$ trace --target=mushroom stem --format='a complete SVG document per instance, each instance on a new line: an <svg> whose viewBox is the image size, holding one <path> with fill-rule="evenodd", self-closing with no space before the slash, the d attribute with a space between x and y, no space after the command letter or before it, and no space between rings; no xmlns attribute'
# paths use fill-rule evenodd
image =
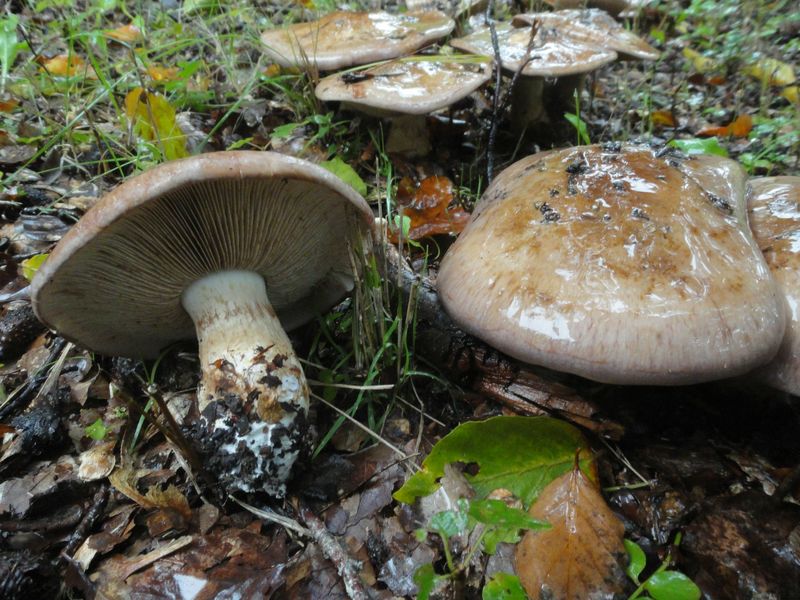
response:
<svg viewBox="0 0 800 600"><path fill-rule="evenodd" d="M546 119L543 101L544 78L540 77L528 76L520 76L515 83L512 91L511 122L513 130L519 133L530 129L533 125Z"/></svg>
<svg viewBox="0 0 800 600"><path fill-rule="evenodd" d="M427 123L427 118L425 114L420 115L404 114L390 117L391 124L388 137L385 147L386 152L397 154L410 158L427 156L432 149Z"/></svg>
<svg viewBox="0 0 800 600"><path fill-rule="evenodd" d="M305 423L308 410L308 388L301 366L268 298L264 278L253 272L232 270L214 273L192 283L182 294L182 304L193 320L197 331L202 377L198 389L199 421L193 428L193 434L206 458L206 465L219 479L223 486L248 492L265 491L271 495L282 496L293 464L300 453L307 433Z"/></svg>

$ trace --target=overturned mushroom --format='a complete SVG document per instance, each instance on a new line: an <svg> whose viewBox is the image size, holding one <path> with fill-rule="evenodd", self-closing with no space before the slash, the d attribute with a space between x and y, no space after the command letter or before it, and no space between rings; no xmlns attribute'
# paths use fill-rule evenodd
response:
<svg viewBox="0 0 800 600"><path fill-rule="evenodd" d="M748 201L750 223L755 239L760 247L771 270L786 298L789 320L782 345L775 359L758 372L759 376L772 386L795 395L800 395L800 177L785 176L750 179Z"/></svg>
<svg viewBox="0 0 800 600"><path fill-rule="evenodd" d="M462 328L518 359L611 384L687 384L741 374L770 360L777 351L786 324L781 294L747 228L744 200L744 171L733 161L712 156L688 159L658 154L645 147L609 145L580 147L537 154L509 166L486 190L463 234L445 256L437 280L444 308Z"/></svg>
<svg viewBox="0 0 800 600"><path fill-rule="evenodd" d="M508 24L499 24L496 29L502 67L513 74L521 69L521 75L513 90L511 120L515 128L521 131L546 118L543 97L546 79L558 79L554 92L560 98L571 98L573 92L581 86L585 74L614 61L617 57L616 52L585 43L569 36L568 32L555 27L539 27L536 31L530 27L513 27ZM467 36L451 40L451 45L464 51L477 54L494 55L490 29L485 28Z"/></svg>
<svg viewBox="0 0 800 600"><path fill-rule="evenodd" d="M169 162L129 180L104 197L58 244L32 283L34 309L41 320L67 338L100 353L150 359L175 341L198 338L202 377L198 390L199 420L192 429L208 467L224 488L279 495L308 434L305 421L308 408L308 392L304 374L284 330L302 324L340 299L353 285L351 250L371 230L372 214L362 197L330 173L305 161L267 152L220 152Z"/></svg>
<svg viewBox="0 0 800 600"><path fill-rule="evenodd" d="M426 155L431 149L426 123L426 115L439 109L447 107L467 96L489 80L493 71L490 59L471 56L421 56L391 61L365 70L337 74L322 79L314 91L319 99L325 101L340 101L351 107L371 115L390 119L392 124L385 150L408 155Z"/></svg>
<svg viewBox="0 0 800 600"><path fill-rule="evenodd" d="M261 38L265 53L283 67L312 67L325 71L389 59L410 53L449 34L455 26L454 21L439 11L410 11L404 14L395 15L384 12L347 12L339 11L327 15L317 21L292 25L285 28L268 30L262 33Z"/></svg>

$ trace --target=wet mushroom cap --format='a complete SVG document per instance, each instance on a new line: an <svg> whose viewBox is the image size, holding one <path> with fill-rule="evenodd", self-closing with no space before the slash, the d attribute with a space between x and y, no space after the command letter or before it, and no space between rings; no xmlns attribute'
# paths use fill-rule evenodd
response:
<svg viewBox="0 0 800 600"><path fill-rule="evenodd" d="M520 360L613 384L687 384L741 374L769 360L776 352L784 331L785 319L780 292L748 230L744 205L744 172L735 162L716 157L693 159L659 155L644 147L589 146L537 154L513 164L494 180L481 199L468 226L444 258L438 277L439 292L446 310L462 328Z"/></svg>
<svg viewBox="0 0 800 600"><path fill-rule="evenodd" d="M414 52L422 47L446 36L452 31L455 25L453 20L439 11L410 11L403 14L395 15L384 12L348 12L341 11L330 13L317 21L297 24L284 28L268 30L262 33L261 38L265 53L278 64L284 67L305 67L311 65L325 71L389 59Z"/></svg>
<svg viewBox="0 0 800 600"><path fill-rule="evenodd" d="M757 373L771 386L796 395L800 395L800 177L795 176L756 178L749 181L748 207L752 232L775 278L785 295L789 320L784 340L776 358Z"/></svg>
<svg viewBox="0 0 800 600"><path fill-rule="evenodd" d="M377 110L386 114L408 114L423 115L451 105L470 94L490 79L492 72L492 61L488 58L468 57L439 57L435 60L429 60L425 57L397 60L360 71L336 74L322 79L315 90L317 97L324 101L341 101Z"/></svg>
<svg viewBox="0 0 800 600"><path fill-rule="evenodd" d="M513 26L530 26L537 19L542 29L557 29L580 42L616 51L622 59L657 60L660 55L659 51L632 32L626 29L604 11L596 9L564 10L546 13L529 13L516 15L512 21Z"/></svg>
<svg viewBox="0 0 800 600"><path fill-rule="evenodd" d="M522 70L522 75L544 77L559 77L590 72L616 60L617 54L612 50L586 44L555 28L544 28L536 33L533 48L529 54L530 59ZM504 69L514 72L518 70L526 56L531 32L530 27L514 27L509 24L497 24L496 29L501 61ZM494 52L489 28L483 28L467 36L451 40L450 45L463 51L478 54L493 56Z"/></svg>
<svg viewBox="0 0 800 600"><path fill-rule="evenodd" d="M582 9L586 7L599 9L615 16L622 12L631 8L631 2L628 0L543 0L547 4L558 10L563 9Z"/></svg>
<svg viewBox="0 0 800 600"><path fill-rule="evenodd" d="M353 277L346 232L357 236L370 230L373 216L367 204L355 191L326 170L306 162L275 153L242 151L212 153L166 163L130 180L110 192L68 232L38 272L32 286L33 306L39 318L67 338L102 354L152 358L172 342L196 338L195 326L181 303L181 295L189 285L208 274L223 270L243 270L260 274L266 282L270 300L285 329L295 327L330 307L352 288Z"/></svg>

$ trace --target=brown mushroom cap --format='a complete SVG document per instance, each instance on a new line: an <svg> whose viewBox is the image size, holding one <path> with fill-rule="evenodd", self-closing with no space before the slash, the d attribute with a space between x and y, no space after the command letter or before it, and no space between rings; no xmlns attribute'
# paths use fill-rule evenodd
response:
<svg viewBox="0 0 800 600"><path fill-rule="evenodd" d="M783 343L775 359L759 371L759 375L772 386L796 395L800 395L800 176L784 176L750 179L748 200L750 223L755 239L762 251L775 279L785 295L788 308L789 322Z"/></svg>
<svg viewBox="0 0 800 600"><path fill-rule="evenodd" d="M537 30L530 59L522 71L522 75L544 77L559 77L590 72L612 62L617 58L617 54L612 50L586 44L555 28ZM511 71L517 71L525 58L530 38L530 27L513 27L509 24L497 24L496 29L501 61L504 68ZM454 47L470 53L493 56L494 52L489 28L483 28L467 36L451 40L450 44Z"/></svg>
<svg viewBox="0 0 800 600"><path fill-rule="evenodd" d="M443 259L437 282L444 307L461 327L520 360L610 383L631 384L686 384L740 374L768 361L776 353L786 323L779 291L745 224L743 171L735 162L717 157L690 159L656 155L650 148L589 146L537 154L509 166L487 189L464 232Z"/></svg>
<svg viewBox="0 0 800 600"><path fill-rule="evenodd" d="M467 96L490 79L492 71L492 61L488 58L474 61L475 57L449 57L443 56L430 61L429 57L396 60L354 73L342 73L329 76L321 80L315 91L318 98L324 101L342 101L379 110L385 113L423 115L448 106Z"/></svg>
<svg viewBox="0 0 800 600"><path fill-rule="evenodd" d="M556 29L583 43L616 51L624 59L656 60L660 57L660 52L631 31L627 30L604 11L596 9L585 10L563 10L546 13L530 13L516 15L512 21L513 26L531 25L538 20L542 29Z"/></svg>
<svg viewBox="0 0 800 600"><path fill-rule="evenodd" d="M449 34L455 26L453 19L438 11L412 11L398 15L381 12L332 12L317 21L292 25L285 28L269 30L262 33L261 38L266 54L283 67L303 67L314 64L319 70L330 70L393 58L410 53Z"/></svg>
<svg viewBox="0 0 800 600"><path fill-rule="evenodd" d="M623 11L630 9L632 4L629 0L543 0L547 4L558 10L563 9L581 9L586 7L599 9L608 13L613 16L616 16Z"/></svg>
<svg viewBox="0 0 800 600"><path fill-rule="evenodd" d="M195 338L195 326L181 303L181 294L192 282L219 270L248 270L264 276L269 297L285 328L296 327L332 305L352 288L353 277L346 233L369 232L373 215L362 197L330 172L304 161L273 153L236 151L212 153L166 163L122 184L106 196L71 229L38 272L32 286L33 307L41 320L68 338L103 354L150 358L174 341Z"/></svg>

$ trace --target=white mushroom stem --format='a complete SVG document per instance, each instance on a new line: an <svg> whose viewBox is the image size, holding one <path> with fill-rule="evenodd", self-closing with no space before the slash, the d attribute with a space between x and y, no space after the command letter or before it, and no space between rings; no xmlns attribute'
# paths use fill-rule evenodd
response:
<svg viewBox="0 0 800 600"><path fill-rule="evenodd" d="M390 118L391 123L388 137L385 147L386 152L398 154L409 158L427 156L432 150L426 115L412 115L395 115Z"/></svg>
<svg viewBox="0 0 800 600"><path fill-rule="evenodd" d="M523 75L517 78L512 91L511 122L514 131L520 134L538 122L546 120L543 101L544 78L540 77L528 76Z"/></svg>
<svg viewBox="0 0 800 600"><path fill-rule="evenodd" d="M265 491L274 495L281 495L293 464L300 453L303 438L307 435L305 421L308 410L308 387L300 364L268 298L264 278L253 272L232 270L214 273L194 282L183 293L182 304L193 319L197 331L202 377L198 389L198 402L201 418L195 433L212 471L223 474L223 485L248 492Z"/></svg>

